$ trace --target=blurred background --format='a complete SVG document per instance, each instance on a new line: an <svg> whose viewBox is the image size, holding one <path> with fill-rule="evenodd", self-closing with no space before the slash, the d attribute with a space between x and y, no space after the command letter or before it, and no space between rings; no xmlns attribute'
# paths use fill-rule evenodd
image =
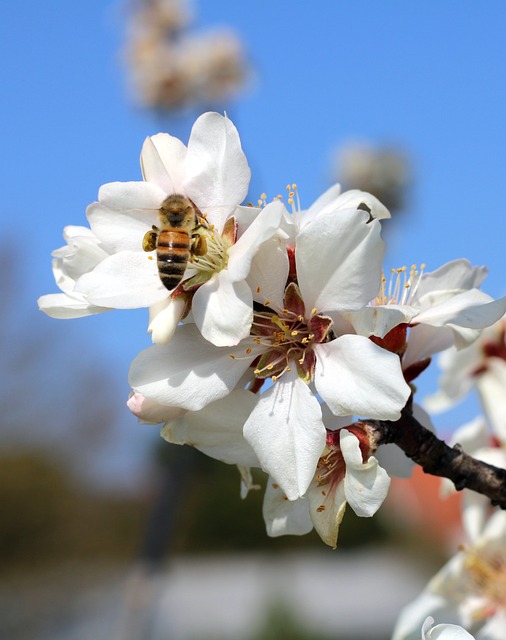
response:
<svg viewBox="0 0 506 640"><path fill-rule="evenodd" d="M144 137L164 130L186 141L195 118L206 110L226 111L238 128L252 171L249 200L284 193L286 183L297 183L303 207L309 206L332 182L371 191L391 208L393 219L384 223L388 267L425 263L429 271L460 256L491 269L483 290L497 297L506 293L502 186L506 183L504 114L506 110L506 6L501 2L425 2L423 6L399 0L315 3L154 0L25 1L0 4L2 191L0 206L1 385L0 390L0 636L13 640L189 639L193 638L387 640L397 614L454 549L459 536L457 501L438 502L439 482L416 472L414 479L394 482L389 502L372 521L346 515L337 552L329 549L316 537L267 539L261 515L261 491L240 500L238 471L189 450L161 444L157 428L138 424L126 408L128 363L149 341L146 310L112 312L70 322L51 319L37 311L36 298L57 291L51 271L50 252L61 246L64 225L86 225L85 209L105 182L140 180L139 155ZM434 421L442 437L479 413L476 399L472 398ZM419 398L436 389L437 369L433 366L419 379Z"/></svg>

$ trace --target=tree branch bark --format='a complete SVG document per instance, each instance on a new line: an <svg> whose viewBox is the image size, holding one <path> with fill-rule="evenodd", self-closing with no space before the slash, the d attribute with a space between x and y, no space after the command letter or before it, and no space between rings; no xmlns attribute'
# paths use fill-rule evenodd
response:
<svg viewBox="0 0 506 640"><path fill-rule="evenodd" d="M400 418L397 422L369 420L360 421L368 433L372 448L385 444L393 443L400 447L408 457L421 466L426 473L450 479L454 484L457 490L470 489L486 496L490 499L493 506L498 506L502 509L506 509L506 469L501 469L475 459L464 452L461 446L457 444L452 448L419 423L413 416L409 410L405 409L402 413Z"/></svg>

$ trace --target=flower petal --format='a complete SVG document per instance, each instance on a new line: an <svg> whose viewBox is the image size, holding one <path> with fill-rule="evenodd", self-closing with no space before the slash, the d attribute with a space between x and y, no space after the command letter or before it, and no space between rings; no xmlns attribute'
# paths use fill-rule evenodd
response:
<svg viewBox="0 0 506 640"><path fill-rule="evenodd" d="M62 293L50 294L39 297L37 302L40 310L50 317L58 319L70 319L83 317L100 313L110 310L106 307L96 306L87 302L84 296L77 294L74 296Z"/></svg>
<svg viewBox="0 0 506 640"><path fill-rule="evenodd" d="M309 313L314 308L321 312L348 310L356 310L364 306L377 295L381 277L381 265L384 253L384 243L380 236L380 222L374 221L368 222L368 213L355 210L345 210L339 212L320 215L300 232L296 239L296 260L299 286Z"/></svg>
<svg viewBox="0 0 506 640"><path fill-rule="evenodd" d="M451 291L467 290L480 287L488 272L487 267L471 267L470 262L466 259L458 259L443 265L434 271L429 273L425 273L421 278L416 290L415 300L419 300L424 296L433 292L446 290Z"/></svg>
<svg viewBox="0 0 506 640"><path fill-rule="evenodd" d="M186 307L186 301L184 296L179 296L175 298L169 296L149 308L149 322L148 331L152 336L152 342L159 344L167 344L172 338L181 319Z"/></svg>
<svg viewBox="0 0 506 640"><path fill-rule="evenodd" d="M307 497L309 501L311 518L315 529L324 543L336 549L339 528L345 513L346 507L346 502L344 488L344 483L340 482L329 490L322 489L316 477L308 488Z"/></svg>
<svg viewBox="0 0 506 640"><path fill-rule="evenodd" d="M271 537L278 537L284 535L304 535L310 532L313 528L313 524L309 513L309 504L307 500L302 498L292 501L288 500L285 494L277 483L270 477L267 483L263 504L263 515L266 526L267 534Z"/></svg>
<svg viewBox="0 0 506 640"><path fill-rule="evenodd" d="M375 514L387 496L390 484L390 479L386 471L380 467L376 458L372 455L366 462L362 462L362 455L357 437L343 428L340 433L340 445L346 465L346 472L344 480L345 497L350 506L359 517L370 517Z"/></svg>
<svg viewBox="0 0 506 640"><path fill-rule="evenodd" d="M260 465L253 450L243 436L243 426L254 407L258 398L251 392L244 390L235 390L225 397L209 404L200 410L188 412L179 419L168 422L162 429L161 434L163 438L169 442L179 444L190 444L207 455L214 458L230 464L236 464L247 467Z"/></svg>
<svg viewBox="0 0 506 640"><path fill-rule="evenodd" d="M213 344L220 347L236 345L249 335L253 317L253 302L251 290L245 281L231 282L227 271L221 271L198 289L193 298L192 305L193 319L204 337Z"/></svg>
<svg viewBox="0 0 506 640"><path fill-rule="evenodd" d="M125 250L143 252L143 239L145 234L152 229L153 225L158 224L157 209L139 209L117 210L109 208L100 203L93 203L87 207L87 217L94 233L99 237L103 246L110 254Z"/></svg>
<svg viewBox="0 0 506 640"><path fill-rule="evenodd" d="M235 127L229 119L216 113L208 112L199 117L192 128L185 165L184 191L200 209L209 215L209 219L220 232L226 219L232 213L235 207L243 201L247 194L251 173L241 145L239 135Z"/></svg>
<svg viewBox="0 0 506 640"><path fill-rule="evenodd" d="M177 138L165 133L160 133L153 136L146 138L141 151L141 167L143 175L145 181L153 183L163 190L166 194L181 193L183 190L184 166L187 150L185 145Z"/></svg>
<svg viewBox="0 0 506 640"><path fill-rule="evenodd" d="M97 305L123 309L146 307L151 306L168 296L168 292L160 281L156 265L156 261L147 259L151 257L144 253L123 251L109 257L103 261L91 272L83 275L76 283L75 291L84 294L90 302Z"/></svg>
<svg viewBox="0 0 506 640"><path fill-rule="evenodd" d="M179 327L172 341L166 345L156 345L141 352L134 360L130 368L129 383L132 388L145 396L166 405L180 407L195 411L199 410L208 404L225 396L232 391L259 351L253 343L251 354L246 354L244 344L234 348L219 349L204 339L194 324L186 324Z"/></svg>
<svg viewBox="0 0 506 640"><path fill-rule="evenodd" d="M264 470L272 476L291 501L303 495L312 480L318 460L325 445L326 432L322 421L320 405L311 392L307 384L301 381L294 370L285 374L263 394L244 427L244 435L254 449Z"/></svg>
<svg viewBox="0 0 506 640"><path fill-rule="evenodd" d="M252 261L255 254L262 243L271 238L275 234L279 227L284 206L281 202L276 201L267 205L255 219L233 246L228 251L229 259L228 268L230 280L233 282L246 279L249 273Z"/></svg>
<svg viewBox="0 0 506 640"><path fill-rule="evenodd" d="M411 393L409 386L405 383L398 356L378 347L365 337L353 335L344 335L328 343L313 346L317 356L315 375L315 385L318 392L335 415L358 415L370 418L389 420L397 420Z"/></svg>
<svg viewBox="0 0 506 640"><path fill-rule="evenodd" d="M284 293L289 272L289 261L286 249L279 238L274 237L261 245L253 259L247 281L253 293L253 299L261 304L265 304L268 300L270 306L279 311L283 309L283 301Z"/></svg>

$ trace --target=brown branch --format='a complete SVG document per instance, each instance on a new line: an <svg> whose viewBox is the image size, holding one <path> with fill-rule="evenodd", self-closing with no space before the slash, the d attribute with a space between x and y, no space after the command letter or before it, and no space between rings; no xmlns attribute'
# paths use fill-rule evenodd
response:
<svg viewBox="0 0 506 640"><path fill-rule="evenodd" d="M475 459L464 452L461 446L457 444L452 448L419 423L406 408L397 422L369 420L361 422L368 433L371 445L374 449L382 444L394 443L401 448L408 457L421 466L426 473L450 479L454 484L457 490L470 489L486 496L491 500L492 505L506 509L506 469L501 469Z"/></svg>

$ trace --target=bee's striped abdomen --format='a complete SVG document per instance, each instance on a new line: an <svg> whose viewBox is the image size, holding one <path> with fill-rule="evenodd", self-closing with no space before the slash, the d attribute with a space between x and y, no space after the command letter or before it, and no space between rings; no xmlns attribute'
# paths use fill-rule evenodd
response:
<svg viewBox="0 0 506 640"><path fill-rule="evenodd" d="M166 228L159 232L157 247L157 263L159 276L164 286L169 290L174 289L181 281L185 272L187 264L190 258L190 237L187 231L183 229L179 230L174 228Z"/></svg>

